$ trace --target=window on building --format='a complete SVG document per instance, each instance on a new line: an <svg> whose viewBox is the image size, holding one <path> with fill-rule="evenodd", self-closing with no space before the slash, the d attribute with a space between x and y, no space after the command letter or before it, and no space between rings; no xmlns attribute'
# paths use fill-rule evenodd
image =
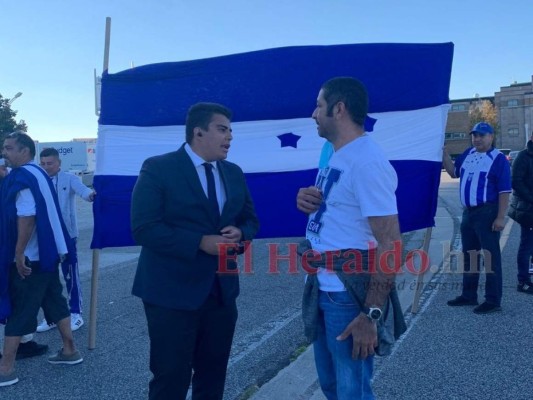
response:
<svg viewBox="0 0 533 400"><path fill-rule="evenodd" d="M518 105L518 100L516 99L512 99L507 101L507 106L510 107L517 107Z"/></svg>
<svg viewBox="0 0 533 400"><path fill-rule="evenodd" d="M510 136L517 137L519 134L519 129L517 128L509 128L508 131L508 136Z"/></svg>
<svg viewBox="0 0 533 400"><path fill-rule="evenodd" d="M465 111L466 109L466 108L465 104L453 104L451 108L451 111L454 112Z"/></svg>
<svg viewBox="0 0 533 400"><path fill-rule="evenodd" d="M460 140L465 138L466 136L466 134L462 132L452 132L450 133L445 133L445 139L448 140Z"/></svg>

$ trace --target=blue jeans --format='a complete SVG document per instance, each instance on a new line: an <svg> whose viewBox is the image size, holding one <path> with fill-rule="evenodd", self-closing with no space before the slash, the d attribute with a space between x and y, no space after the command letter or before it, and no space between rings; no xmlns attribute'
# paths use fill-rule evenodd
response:
<svg viewBox="0 0 533 400"><path fill-rule="evenodd" d="M492 230L492 225L497 216L498 210L498 205L494 204L488 204L471 210L465 209L463 213L461 225L461 233L464 263L462 296L470 300L477 300L477 295L480 273L480 250L484 249L484 261L486 280L485 296L486 302L499 306L501 302L502 292L502 277L501 254L499 243L500 233Z"/></svg>
<svg viewBox="0 0 533 400"><path fill-rule="evenodd" d="M521 232L520 243L517 255L517 263L518 271L517 278L519 283L524 283L531 282L531 278L529 272L530 263L530 259L533 254L533 228L525 227L521 225Z"/></svg>
<svg viewBox="0 0 533 400"><path fill-rule="evenodd" d="M329 292L319 291L319 320L317 330L317 340L313 343L314 347L315 362L322 391L328 400L369 400L374 398L370 383L373 370L373 356L369 357L364 360L355 360L351 357L353 344L351 336L341 342L335 339L360 312L359 307L346 291L340 292Z"/></svg>

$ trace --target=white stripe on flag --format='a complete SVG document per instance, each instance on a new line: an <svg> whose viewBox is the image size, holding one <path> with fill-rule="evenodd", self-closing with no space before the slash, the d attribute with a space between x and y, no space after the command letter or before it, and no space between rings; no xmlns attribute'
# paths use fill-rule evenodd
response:
<svg viewBox="0 0 533 400"><path fill-rule="evenodd" d="M233 135L228 160L237 163L246 173L263 172L280 172L312 169L317 167L320 153L324 140L318 136L315 121L310 118L300 118L287 120L240 122L232 123ZM444 132L449 104L435 107L411 111L403 111L371 114L370 116L377 119L373 132L369 133L381 146L390 160L413 160L440 161L442 157L441 149L444 142ZM184 126L137 127L129 126L100 125L98 134L96 175L113 175L134 176L138 174L144 160L149 157L175 150L185 141ZM289 133L300 136L296 148L288 146L281 148L281 141L277 136Z"/></svg>

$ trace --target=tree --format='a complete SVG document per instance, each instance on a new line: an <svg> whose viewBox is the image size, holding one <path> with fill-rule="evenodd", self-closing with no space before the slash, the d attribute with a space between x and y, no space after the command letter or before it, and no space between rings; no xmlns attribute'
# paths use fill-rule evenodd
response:
<svg viewBox="0 0 533 400"><path fill-rule="evenodd" d="M17 112L11 109L9 102L11 100L4 98L0 93L0 144L3 143L4 137L8 134L14 131L18 130L22 131L27 132L27 126L24 120L19 120L18 123L15 119Z"/></svg>
<svg viewBox="0 0 533 400"><path fill-rule="evenodd" d="M491 101L487 100L478 100L470 106L469 113L469 117L472 128L477 122L486 122L493 126L495 138L499 132L499 128L498 115L497 109Z"/></svg>

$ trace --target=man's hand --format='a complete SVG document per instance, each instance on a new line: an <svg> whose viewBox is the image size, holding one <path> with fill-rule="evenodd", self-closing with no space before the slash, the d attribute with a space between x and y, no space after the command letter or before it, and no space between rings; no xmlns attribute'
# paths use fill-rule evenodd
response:
<svg viewBox="0 0 533 400"><path fill-rule="evenodd" d="M505 222L506 212L508 208L509 204L510 193L499 193L498 200L498 213L496 218L492 224L492 231L499 232L503 230L505 226Z"/></svg>
<svg viewBox="0 0 533 400"><path fill-rule="evenodd" d="M22 255L16 255L15 259L17 270L18 273L21 278L21 279L25 279L25 277L31 275L32 271L30 267L26 265L26 258L23 253Z"/></svg>
<svg viewBox="0 0 533 400"><path fill-rule="evenodd" d="M495 231L501 231L504 229L505 225L505 217L497 217L494 221L492 225L492 230Z"/></svg>
<svg viewBox="0 0 533 400"><path fill-rule="evenodd" d="M238 243L241 240L242 236L242 232L239 228L230 225L223 228L222 227L221 233L224 238L228 239L234 243Z"/></svg>
<svg viewBox="0 0 533 400"><path fill-rule="evenodd" d="M221 235L204 235L201 240L199 248L206 253L211 255L218 256L220 253L219 244L235 244L236 242Z"/></svg>
<svg viewBox="0 0 533 400"><path fill-rule="evenodd" d="M347 339L351 334L353 342L352 357L354 359L364 359L371 355L373 355L378 344L377 335L377 328L376 323L372 321L364 314L360 313L346 328L336 339L340 341Z"/></svg>
<svg viewBox="0 0 533 400"><path fill-rule="evenodd" d="M296 200L298 209L306 214L310 214L318 210L323 199L321 190L314 186L310 186L305 188L300 188Z"/></svg>
<svg viewBox="0 0 533 400"><path fill-rule="evenodd" d="M455 166L454 161L452 161L451 157L446 147L443 147L443 156L442 165L451 178L457 178L455 175Z"/></svg>
<svg viewBox="0 0 533 400"><path fill-rule="evenodd" d="M93 190L91 194L89 195L88 200L91 202L93 202L95 198L96 194L97 193Z"/></svg>
<svg viewBox="0 0 533 400"><path fill-rule="evenodd" d="M7 167L4 165L0 165L0 179L2 179L6 177L8 173Z"/></svg>
<svg viewBox="0 0 533 400"><path fill-rule="evenodd" d="M15 250L15 260L17 271L21 278L24 279L32 273L32 271L30 267L26 265L26 259L24 252L29 242L32 233L35 228L35 216L18 216L17 219L17 240Z"/></svg>

